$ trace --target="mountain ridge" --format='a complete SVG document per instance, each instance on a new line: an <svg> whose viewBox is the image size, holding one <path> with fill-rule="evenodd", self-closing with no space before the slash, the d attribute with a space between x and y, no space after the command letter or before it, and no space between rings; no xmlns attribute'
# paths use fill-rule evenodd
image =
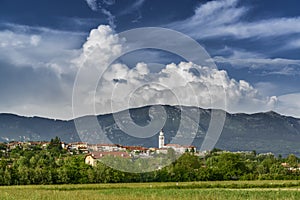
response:
<svg viewBox="0 0 300 200"><path fill-rule="evenodd" d="M219 110L227 113L232 115L239 114L251 115L260 114L272 114L279 115L285 117L289 117L300 120L300 117L296 117L294 116L281 114L273 110L257 112L252 113L240 112L230 112L222 109L208 108L197 107L195 106L179 105L159 104L155 104L153 105L148 105L131 108L125 109L115 112L116 113L122 112L128 110L137 109L150 106L169 106L178 107L195 108L199 108L203 110ZM11 115L19 117L30 118L39 118L52 120L59 121L70 121L75 120L79 118L91 116L100 116L109 115L113 113L106 113L94 115L91 114L77 117L73 118L67 119L54 118L36 115L30 116L23 115L15 113L11 113L3 112L4 113L0 113L0 115Z"/></svg>
<svg viewBox="0 0 300 200"><path fill-rule="evenodd" d="M278 154L286 155L292 153L300 156L300 150L299 146L300 138L300 119L289 116L282 115L273 111L263 112L250 114L244 113L226 113L225 124L220 137L215 147L232 151L248 151L255 150L259 152L271 152ZM91 142L99 134L96 128L92 125L86 124L86 129L78 133L75 126L74 120L83 121L88 121L89 117L96 117L107 138L113 143L128 145L137 145L149 147L157 147L157 133L146 139L135 138L121 130L117 124L112 114L108 114L93 116L85 116L70 120L51 119L35 116L27 117L6 113L0 113L0 142L7 142L13 140L27 141L48 140L58 135L63 141L70 142L80 141L83 134L91 136ZM192 126L198 126L197 131L191 136L195 138L192 143L199 149L203 141L210 122L212 110L219 111L214 109L205 109L189 106L180 106L160 105L166 110L166 122L163 128L166 135L166 142L169 143L178 133L182 140L189 139L185 136L191 137L190 131ZM149 114L151 106L144 106L137 108L129 109L130 116L135 123L141 126L147 125L152 120ZM199 124L195 124L196 119L192 124L191 120L199 111L200 119ZM189 113L188 117L183 119L181 115L182 112ZM183 128L179 134L179 123L183 123ZM125 110L113 114L124 113L129 110Z"/></svg>

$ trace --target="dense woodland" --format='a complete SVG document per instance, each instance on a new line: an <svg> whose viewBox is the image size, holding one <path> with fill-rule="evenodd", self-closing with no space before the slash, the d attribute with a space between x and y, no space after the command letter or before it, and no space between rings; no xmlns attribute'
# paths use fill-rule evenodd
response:
<svg viewBox="0 0 300 200"><path fill-rule="evenodd" d="M159 170L146 173L128 173L115 170L99 162L95 168L84 163L85 154L71 155L62 149L58 139L53 139L46 149L35 147L24 149L16 148L6 153L0 152L1 159L0 164L0 185L15 185L38 184L59 184L100 183L133 182L166 182L171 181L175 182L184 181L232 180L236 180L295 179L300 180L299 159L294 154L284 158L270 154L258 154L254 151L250 153L242 153L224 152L216 149L202 157L197 156L192 152L184 154L172 164ZM283 166L282 163L286 163L289 166ZM4 146L0 146L0 150L4 148ZM123 160L128 158L119 158Z"/></svg>

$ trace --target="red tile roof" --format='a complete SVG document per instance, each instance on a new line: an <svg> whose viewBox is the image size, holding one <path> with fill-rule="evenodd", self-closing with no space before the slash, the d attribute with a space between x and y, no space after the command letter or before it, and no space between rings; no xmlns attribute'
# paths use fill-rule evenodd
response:
<svg viewBox="0 0 300 200"><path fill-rule="evenodd" d="M138 146L124 146L124 148L126 148L127 150L134 151L132 150L145 151L149 149L144 147Z"/></svg>

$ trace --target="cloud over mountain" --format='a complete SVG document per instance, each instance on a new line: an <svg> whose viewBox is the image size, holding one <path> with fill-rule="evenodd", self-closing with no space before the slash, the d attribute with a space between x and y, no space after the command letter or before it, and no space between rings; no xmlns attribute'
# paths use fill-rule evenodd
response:
<svg viewBox="0 0 300 200"><path fill-rule="evenodd" d="M265 97L258 93L250 84L243 80L236 81L228 76L227 72L223 70L213 69L206 66L200 66L190 62L170 63L158 72L151 72L151 64L143 63L139 63L135 66L128 66L122 63L115 63L108 67L110 59L122 53L122 49L126 48L126 39L121 38L108 26L99 26L98 28L91 31L86 43L84 44L82 53L76 61L83 74L86 73L79 82L87 85L78 85L77 87L82 88L82 94L77 96L83 104L82 109L82 114L88 111L87 107L91 107L95 100L96 104L96 113L105 113L125 109L131 107L135 107L154 104L187 105L198 106L206 108L212 107L225 109L230 112L253 112L271 110L276 102L276 97ZM99 79L99 84L97 89L88 83L93 77Z"/></svg>

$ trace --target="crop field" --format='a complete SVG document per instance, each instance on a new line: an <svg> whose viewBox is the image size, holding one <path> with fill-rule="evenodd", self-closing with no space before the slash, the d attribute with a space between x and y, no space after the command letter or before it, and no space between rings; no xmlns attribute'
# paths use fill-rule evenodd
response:
<svg viewBox="0 0 300 200"><path fill-rule="evenodd" d="M125 199L131 200L144 199L153 199L157 200L162 199L181 199L185 200L192 199L202 199L206 200L221 199L246 199L250 200L259 199L300 199L300 181L219 181L207 182L163 183L135 183L113 184L95 184L73 185L45 185L23 186L4 186L0 187L0 199L14 200L29 199L38 200L43 199L72 200L79 199L83 200L104 199L112 199L116 200Z"/></svg>

